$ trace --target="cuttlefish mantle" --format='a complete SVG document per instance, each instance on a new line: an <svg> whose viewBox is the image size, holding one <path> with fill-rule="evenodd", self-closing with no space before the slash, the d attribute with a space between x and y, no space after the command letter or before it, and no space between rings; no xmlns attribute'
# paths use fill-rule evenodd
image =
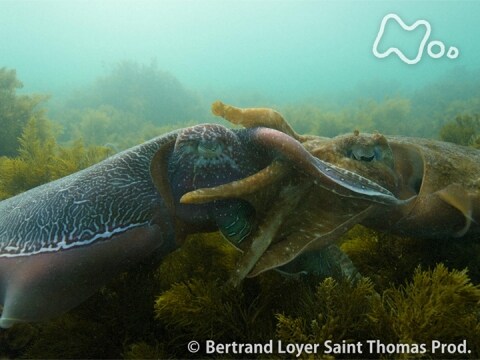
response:
<svg viewBox="0 0 480 360"><path fill-rule="evenodd" d="M3 306L0 322L0 327L6 328L19 321L37 321L59 315L82 302L113 276L152 252L172 247L173 231L172 223L163 200L155 188L149 172L151 160L161 147L175 139L176 132L165 135L111 157L98 164L61 179L35 188L16 196L0 202L0 302Z"/></svg>

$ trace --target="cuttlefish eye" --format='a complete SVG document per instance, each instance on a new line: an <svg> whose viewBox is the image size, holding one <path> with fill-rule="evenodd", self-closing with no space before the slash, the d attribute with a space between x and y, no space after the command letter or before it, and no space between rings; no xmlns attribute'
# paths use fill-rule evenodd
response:
<svg viewBox="0 0 480 360"><path fill-rule="evenodd" d="M347 151L347 156L355 160L360 161L370 162L374 160L382 160L382 150L377 146L372 147L358 146L354 146Z"/></svg>
<svg viewBox="0 0 480 360"><path fill-rule="evenodd" d="M223 152L224 146L221 142L207 141L200 141L198 144L197 150L199 155L209 158L215 157L219 155Z"/></svg>
<svg viewBox="0 0 480 360"><path fill-rule="evenodd" d="M223 154L233 156L232 150L241 146L238 136L231 130L216 124L204 124L184 129L177 138L174 148L174 152L178 155L199 155L202 157L215 157Z"/></svg>

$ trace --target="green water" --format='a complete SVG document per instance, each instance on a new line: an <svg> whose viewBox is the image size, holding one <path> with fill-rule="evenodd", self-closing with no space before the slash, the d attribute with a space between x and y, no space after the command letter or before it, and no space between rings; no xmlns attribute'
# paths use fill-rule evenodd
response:
<svg viewBox="0 0 480 360"><path fill-rule="evenodd" d="M226 122L210 114L210 104L218 99L240 107L271 107L280 111L297 132L331 136L358 131L441 139L480 149L480 21L480 1L375 1L171 0L167 1L115 0L0 0L0 200L88 167L114 153L171 130L205 122ZM357 226L342 238L342 249L365 278L357 284L314 275L292 276L269 271L232 289L226 285L240 255L217 233L196 235L162 261L155 256L118 277L77 308L48 322L22 324L0 332L0 358L203 358L207 340L220 344L319 343L332 339L340 345L359 341L364 347L377 340L395 347L392 353L339 351L337 358L399 358L398 344L409 342L430 348L433 339L456 344L467 342L468 352L426 354L434 358L478 358L480 354L480 247L478 239L426 240L400 237ZM406 32L394 19L387 22L377 49L380 54L395 46L409 61L394 53L378 59L372 50L386 15L396 14L408 26L424 19L432 29L425 41L422 57L414 61L427 28L424 24ZM269 354L227 353L217 349L216 358L269 358ZM191 341L200 341L201 351L196 353L186 346ZM289 353L278 358L293 358Z"/></svg>
<svg viewBox="0 0 480 360"><path fill-rule="evenodd" d="M478 69L480 25L478 21L480 3L472 1L234 1L207 0L203 1L19 1L1 0L0 5L0 65L17 69L19 76L30 90L54 93L90 82L119 60L131 60L143 63L157 62L159 68L171 72L190 88L214 94L235 92L256 93L277 102L290 101L318 95L353 91L357 95L375 91L379 84L390 91L419 88L459 68L473 71ZM432 27L431 40L441 40L447 47L457 46L460 56L453 61L447 58L433 59L426 54L416 66L408 66L394 55L380 61L372 55L372 46L382 19L387 13L396 13L409 25L420 19L428 20ZM405 48L405 53L418 48L418 38L403 35L396 23L385 33L387 42Z"/></svg>

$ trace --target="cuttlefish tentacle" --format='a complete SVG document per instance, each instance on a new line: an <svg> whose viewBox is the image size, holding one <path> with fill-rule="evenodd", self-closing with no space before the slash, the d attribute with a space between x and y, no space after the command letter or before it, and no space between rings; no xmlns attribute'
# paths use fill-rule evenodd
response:
<svg viewBox="0 0 480 360"><path fill-rule="evenodd" d="M353 172L340 168L314 157L304 148L300 142L280 131L268 128L255 128L249 130L249 136L251 140L260 144L266 148L275 151L282 156L288 159L296 168L317 179L317 185L342 196L360 198L379 203L389 205L398 205L410 200L399 200L389 191L376 183ZM183 199L184 202L202 202L207 201L210 196L218 198L221 194L221 189L201 189L201 191L194 194L188 194ZM251 179L247 179L238 181L235 186L230 188L236 190L235 196L242 196L258 189L258 187L252 188L252 184ZM225 198L231 197L234 193L230 192Z"/></svg>
<svg viewBox="0 0 480 360"><path fill-rule="evenodd" d="M159 191L165 199L169 198L168 194L164 194L166 188L171 188L174 204L176 218L187 223L183 227L202 231L215 225L231 240L236 243L243 240L251 230L253 208L247 203L242 203L245 196L283 177L289 170L285 160L307 174L315 176L320 185L331 191L357 198L362 198L387 204L399 202L390 192L378 185L349 171L334 167L312 156L298 141L286 134L277 130L268 128L255 128L232 130L216 124L204 124L185 129L178 135L170 157L159 161L168 160L168 171L158 171L168 178L156 182ZM204 190L212 187L214 191ZM152 165L152 171L158 165ZM238 208L242 211L232 211Z"/></svg>
<svg viewBox="0 0 480 360"><path fill-rule="evenodd" d="M300 141L304 138L302 135L297 134L279 112L269 108L240 108L225 104L220 101L217 101L212 104L211 110L214 115L219 116L232 123L237 125L241 125L246 128L261 127L266 127L278 130Z"/></svg>
<svg viewBox="0 0 480 360"><path fill-rule="evenodd" d="M240 180L210 188L201 188L197 190L186 193L180 199L180 203L189 204L196 204L216 200L231 198L236 198L251 194L272 184L279 180L287 174L289 170L289 165L274 159L273 163L256 173Z"/></svg>
<svg viewBox="0 0 480 360"><path fill-rule="evenodd" d="M175 216L177 240L180 244L187 234L194 232L220 230L233 244L240 244L250 233L254 224L255 211L251 204L243 200L234 197L217 201L211 197L209 204L194 205L187 204L180 200L185 193L203 187L215 186L231 182L257 172L268 165L272 159L265 158L254 162L248 161L257 150L250 146L246 130L230 130L223 126L215 124L202 124L181 130L168 156L159 155L155 157L151 167L152 177L160 176L155 183L160 194L166 199L172 199L172 212Z"/></svg>

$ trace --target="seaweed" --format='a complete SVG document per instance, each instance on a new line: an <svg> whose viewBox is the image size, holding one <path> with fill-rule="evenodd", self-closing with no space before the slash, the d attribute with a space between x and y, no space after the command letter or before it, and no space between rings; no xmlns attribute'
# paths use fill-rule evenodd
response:
<svg viewBox="0 0 480 360"><path fill-rule="evenodd" d="M48 97L44 95L20 95L16 94L17 89L23 88L22 82L18 80L14 69L8 69L4 67L0 69L0 124L1 128L0 137L0 156L18 156L19 138L25 125L29 120L34 119L41 121L45 119L45 111L38 107L45 102Z"/></svg>
<svg viewBox="0 0 480 360"><path fill-rule="evenodd" d="M179 249L164 259L156 273L156 279L163 290L169 289L173 285L177 283L185 282L193 278L218 279L222 281L227 281L230 272L240 255L239 251L229 242L218 232L190 235L185 241Z"/></svg>
<svg viewBox="0 0 480 360"><path fill-rule="evenodd" d="M471 146L480 150L480 116L477 114L461 114L456 116L454 120L446 123L440 130L440 137L442 140L466 146Z"/></svg>
<svg viewBox="0 0 480 360"><path fill-rule="evenodd" d="M384 343L414 343L429 342L433 339L454 343L466 339L473 358L480 356L480 287L471 282L465 271L451 270L440 264L431 270L423 271L418 267L413 272L411 281L405 282L405 275L397 274L399 284L394 284L391 277L379 282L381 286L366 277L354 283L347 279L335 280L331 278L321 279L314 275L286 277L274 271L266 272L253 279L247 279L236 289L228 285L228 280L239 253L218 233L191 235L180 249L170 254L162 262L154 253L149 260L122 274L83 304L61 317L45 323L19 325L0 333L0 347L4 356L39 358L51 357L138 358L184 358L205 357L204 353L190 354L186 344L193 339L201 343L209 338L219 343L264 343L268 340L281 340L285 343L321 343L327 339L348 344L376 339ZM402 354L345 354L341 357L397 357ZM394 271L387 271L385 266L383 276L392 276ZM221 357L239 358L238 354L225 354ZM357 239L360 233L366 239L362 229L357 229ZM410 354L427 357L433 354ZM316 354L322 358L330 358L325 354ZM287 356L283 354L271 354L276 357ZM370 243L375 236L370 234Z"/></svg>
<svg viewBox="0 0 480 360"><path fill-rule="evenodd" d="M369 315L373 307L372 299L377 295L370 280L365 277L354 284L346 279L339 281L326 277L317 287L315 294L315 300L307 309L303 309L304 315L300 316L281 314L277 315L276 337L286 343L311 343L324 344L325 341L330 340L337 342L345 341L350 343L369 339L370 319Z"/></svg>
<svg viewBox="0 0 480 360"><path fill-rule="evenodd" d="M0 331L0 347L3 356L9 357L38 358L119 358L128 354L139 354L140 348L133 346L142 342L152 344L153 348L160 350L163 345L159 344L155 347L156 342L166 336L163 329L154 319L154 310L153 306L156 295L160 290L155 278L155 271L158 266L158 258L153 254L149 259L116 277L109 285L103 288L78 307L61 316L46 322L26 324L16 324L11 328Z"/></svg>
<svg viewBox="0 0 480 360"><path fill-rule="evenodd" d="M296 308L308 298L308 287L304 281L286 278L274 271L244 282L237 288L232 287L228 282L238 256L238 252L232 252L233 248L219 233L204 235L191 236L179 251L170 255L162 264L158 275L163 287L170 287L158 296L155 302L156 319L168 330L168 337L164 339L168 350L176 357L192 357L187 351L186 344L193 339L200 342L210 339L220 342L262 342L266 339L272 338L276 323L275 316L277 312ZM296 293L299 297L292 297L291 293ZM162 273L167 276L166 281L162 277Z"/></svg>
<svg viewBox="0 0 480 360"><path fill-rule="evenodd" d="M0 358L18 358L33 341L39 334L37 327L31 324L25 323L20 323L15 326L7 331L0 331Z"/></svg>
<svg viewBox="0 0 480 360"><path fill-rule="evenodd" d="M113 147L117 150L125 149L168 131L202 122L209 116L208 111L209 106L203 103L198 95L184 87L178 79L170 73L160 70L154 61L150 64L142 64L132 61L122 61L113 65L106 74L97 78L92 84L76 91L63 101L55 104L49 113L53 119L64 127L65 131L60 137L60 141L70 141L82 137L87 145L108 145Z"/></svg>
<svg viewBox="0 0 480 360"><path fill-rule="evenodd" d="M168 358L168 353L165 352L165 348L163 344L159 344L157 343L153 345L148 344L142 341L137 343L131 344L124 353L123 356L124 359L164 359Z"/></svg>
<svg viewBox="0 0 480 360"><path fill-rule="evenodd" d="M390 288L383 292L381 301L377 302L371 316L373 334L388 343L421 343L430 344L432 340L438 340L444 343L459 343L466 339L470 352L471 358L477 358L480 354L480 287L471 283L466 270L449 270L442 264L438 264L433 270L423 271L418 266L413 276L413 280L402 286ZM465 357L461 353L451 357ZM441 356L446 357L447 353Z"/></svg>
<svg viewBox="0 0 480 360"><path fill-rule="evenodd" d="M107 74L96 79L93 85L85 91L77 93L74 99L69 103L70 107L96 108L103 105L111 106L126 113L134 114L148 122L159 125L164 125L168 122L182 122L190 120L205 112L207 108L200 105L199 96L185 88L177 78L169 72L160 70L154 61L147 65L131 61L120 61L112 66Z"/></svg>
<svg viewBox="0 0 480 360"><path fill-rule="evenodd" d="M343 341L347 344L359 342L365 344L373 339L383 344L425 344L425 351L421 353L400 353L364 352L360 354L342 354L342 357L366 358L389 357L393 358L436 357L431 352L432 339L451 344L458 344L465 340L471 353L441 354L442 358L450 357L455 358L477 358L480 353L480 286L472 284L465 271L453 270L449 271L443 264L439 264L432 270L422 271L419 266L415 270L412 281L400 286L391 286L379 294L374 291L372 282L366 278L356 283L328 278L319 284L315 296L315 301L303 316L284 314L277 314L278 323L276 330L276 337L288 343L323 343L327 340L333 340L336 344Z"/></svg>
<svg viewBox="0 0 480 360"><path fill-rule="evenodd" d="M341 249L346 252L361 274L371 278L377 290L381 291L388 287L391 283L398 284L402 283L404 279L412 274L413 270L425 255L424 251L427 247L424 242L409 238L405 238L380 232L366 228L360 225L355 225L342 239Z"/></svg>
<svg viewBox="0 0 480 360"><path fill-rule="evenodd" d="M388 98L381 101L376 101L372 99L362 99L347 107L337 109L335 106L331 105L308 103L287 106L281 111L284 116L298 133L307 133L325 136L334 136L344 133L348 133L357 128L367 132L371 132L381 129L382 133L401 134L412 134L412 125L409 120L411 113L411 103L409 99L398 97L393 98Z"/></svg>
<svg viewBox="0 0 480 360"><path fill-rule="evenodd" d="M112 356L110 342L113 340L108 335L104 326L102 323L83 318L69 314L49 322L47 326L43 326L39 327L39 332L35 340L27 347L26 351L22 354L21 358L66 358L70 359L77 358L114 358L117 356Z"/></svg>
<svg viewBox="0 0 480 360"><path fill-rule="evenodd" d="M108 146L117 151L129 148L150 139L155 136L183 127L194 125L196 123L190 120L176 123L155 124L147 121L137 114L128 112L109 105L99 105L98 107L92 108L69 109L62 112L62 119L58 120L66 129L59 139L70 142L81 138L86 145Z"/></svg>
<svg viewBox="0 0 480 360"><path fill-rule="evenodd" d="M372 279L377 291L382 291L392 284L400 285L407 278L413 275L414 270L419 264L425 267L432 267L441 262L452 268L463 268L467 266L472 279L474 283L480 283L480 244L474 239L465 240L451 239L440 240L436 239L419 239L398 236L366 228L360 225L355 225L342 239L341 249L346 252L361 274Z"/></svg>
<svg viewBox="0 0 480 360"><path fill-rule="evenodd" d="M330 340L349 343L374 339L387 343L412 343L429 342L433 339L455 343L466 339L471 353L451 356L479 358L480 354L480 295L480 243L455 239L442 241L424 240L394 236L357 226L343 238L342 248L366 278L353 283L346 279L322 279L314 275L286 277L273 270L246 280L237 288L230 287L228 280L240 253L218 233L198 234L189 237L179 250L162 259L155 254L119 276L81 305L62 316L44 323L16 325L10 329L0 331L0 356L15 358L166 358L205 357L202 353L190 354L186 347L187 341L212 339L218 342L264 342L271 339L303 343ZM165 80L173 80L172 89L183 91L173 79L152 69L127 65L96 84L97 95L104 91L98 102L88 98L65 116L65 123L74 120L66 132L69 145L58 144L59 130L37 108L45 97L19 97L14 92L20 85L13 72L2 69L0 87L5 89L0 104L14 104L28 116L18 118L18 123L10 129L12 118L0 116L12 142L1 142L11 150L0 149L0 154L9 156L0 158L0 198L4 198L79 170L101 160L112 152L111 147L122 147L154 130L163 131L172 127L152 120L160 111L148 106L152 89L142 89L142 81L128 82L129 76L151 74ZM383 132L423 132L445 114L439 108L429 121L409 129L415 118L413 101L399 97L375 101L365 100L339 110L313 104L292 107L285 113L299 131L333 135L360 126L364 130L381 128ZM463 115L450 128L445 126L444 134L459 133L455 141L478 147L478 115ZM144 98L130 98L128 91L117 99L119 84L135 83ZM403 354L375 354L362 354L365 358L387 357L398 358ZM429 353L404 355L406 357L434 357ZM112 142L116 146L104 147L91 145ZM121 104L114 102L120 98L130 100ZM158 78L151 86L161 86ZM131 71L125 77L119 70ZM356 354L343 356L361 357ZM331 356L316 354L322 358Z"/></svg>
<svg viewBox="0 0 480 360"><path fill-rule="evenodd" d="M85 147L80 139L69 146L61 146L56 142L54 126L46 119L31 118L26 124L19 139L18 155L14 157L0 157L0 199L4 199L45 183L52 181L87 167L98 162L112 153L110 148L95 146Z"/></svg>

